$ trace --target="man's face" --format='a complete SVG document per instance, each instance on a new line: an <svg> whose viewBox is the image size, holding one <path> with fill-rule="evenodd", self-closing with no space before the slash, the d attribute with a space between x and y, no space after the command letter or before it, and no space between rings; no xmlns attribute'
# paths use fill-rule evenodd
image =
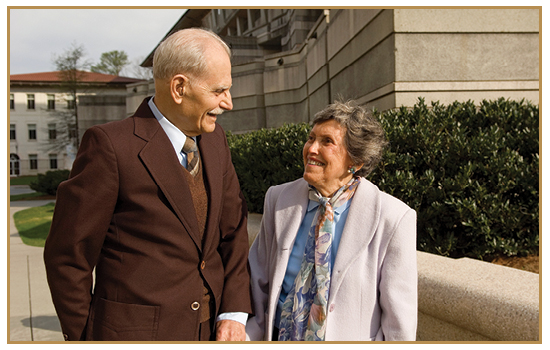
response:
<svg viewBox="0 0 550 350"><path fill-rule="evenodd" d="M231 64L228 56L220 47L220 50L208 50L205 56L207 63L207 71L201 76L193 77L189 77L189 82L186 88L182 105L182 109L185 126L184 132L189 136L195 136L204 133L214 132L217 118L220 114L233 108L231 96L229 90L232 84L231 71Z"/></svg>

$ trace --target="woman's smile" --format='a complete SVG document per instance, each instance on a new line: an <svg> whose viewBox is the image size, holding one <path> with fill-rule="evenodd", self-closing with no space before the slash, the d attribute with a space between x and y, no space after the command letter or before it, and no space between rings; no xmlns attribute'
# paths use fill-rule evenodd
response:
<svg viewBox="0 0 550 350"><path fill-rule="evenodd" d="M305 169L303 177L309 184L313 186L324 196L330 196L349 181L352 175L347 171L352 164L351 159L346 149L344 140L345 130L336 120L329 120L314 125L307 141L304 146L303 153Z"/></svg>

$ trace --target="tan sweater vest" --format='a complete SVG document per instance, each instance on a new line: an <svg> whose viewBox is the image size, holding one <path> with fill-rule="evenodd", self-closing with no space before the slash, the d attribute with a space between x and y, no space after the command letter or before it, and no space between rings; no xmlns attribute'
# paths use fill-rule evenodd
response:
<svg viewBox="0 0 550 350"><path fill-rule="evenodd" d="M199 169L196 175L192 176L187 170L182 167L186 181L189 185L198 223L201 240L204 240L204 234L208 213L208 197L204 181L202 164L199 160ZM211 318L211 310L213 310L213 305L209 305L214 301L211 297L211 293L204 280L203 279L204 287L203 285L204 294L201 306L201 318L200 322L203 323Z"/></svg>

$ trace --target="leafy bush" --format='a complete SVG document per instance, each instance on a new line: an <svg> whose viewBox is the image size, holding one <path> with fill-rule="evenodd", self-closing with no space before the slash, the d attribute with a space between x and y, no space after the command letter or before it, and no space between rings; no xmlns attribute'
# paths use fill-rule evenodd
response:
<svg viewBox="0 0 550 350"><path fill-rule="evenodd" d="M478 109L471 101L443 106L436 102L429 109L422 99L411 109L403 108L378 114L391 144L380 167L371 175L371 179L384 191L401 199L417 211L418 219L418 250L454 257L491 258L500 255L510 256L538 253L539 237L539 195L539 108L528 103L509 101L502 98L494 102L483 101Z"/></svg>
<svg viewBox="0 0 550 350"><path fill-rule="evenodd" d="M434 102L428 107L421 98L414 107L375 113L386 131L390 144L381 164L368 178L382 190L402 200L418 212L418 249L445 256L489 259L501 255L510 256L537 253L539 244L539 107L523 101L517 102L501 99L494 101L483 101L477 108L473 102L456 102L447 106ZM264 194L270 186L294 180L303 175L302 149L309 132L308 124L298 124L270 130L262 130L248 134L228 136L234 164L250 211L262 213Z"/></svg>
<svg viewBox="0 0 550 350"><path fill-rule="evenodd" d="M57 189L60 183L68 179L70 171L68 170L55 170L53 171L48 171L44 174L38 174L36 181L32 181L29 186L32 189L38 192L45 193L52 195L56 195Z"/></svg>
<svg viewBox="0 0 550 350"><path fill-rule="evenodd" d="M264 129L246 134L235 135L228 132L228 142L231 150L232 160L239 178L241 187L250 211L259 213L263 212L264 195L269 187L275 185L295 180L303 176L302 148L309 134L310 127L304 123L300 124L288 124L276 129Z"/></svg>

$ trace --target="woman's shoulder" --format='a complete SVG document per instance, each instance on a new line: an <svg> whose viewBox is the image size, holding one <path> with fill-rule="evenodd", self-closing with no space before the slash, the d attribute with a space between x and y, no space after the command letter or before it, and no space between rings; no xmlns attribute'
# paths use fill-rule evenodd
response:
<svg viewBox="0 0 550 350"><path fill-rule="evenodd" d="M276 200L283 195L283 197L292 196L296 195L298 193L302 192L305 188L307 193L307 188L308 184L302 177L293 181L281 184L276 185L269 187L266 193L266 199Z"/></svg>
<svg viewBox="0 0 550 350"><path fill-rule="evenodd" d="M268 192L271 191L279 192L284 191L290 189L302 187L307 186L307 182L302 178L300 178L293 181L288 182L271 186L270 188L269 186Z"/></svg>

